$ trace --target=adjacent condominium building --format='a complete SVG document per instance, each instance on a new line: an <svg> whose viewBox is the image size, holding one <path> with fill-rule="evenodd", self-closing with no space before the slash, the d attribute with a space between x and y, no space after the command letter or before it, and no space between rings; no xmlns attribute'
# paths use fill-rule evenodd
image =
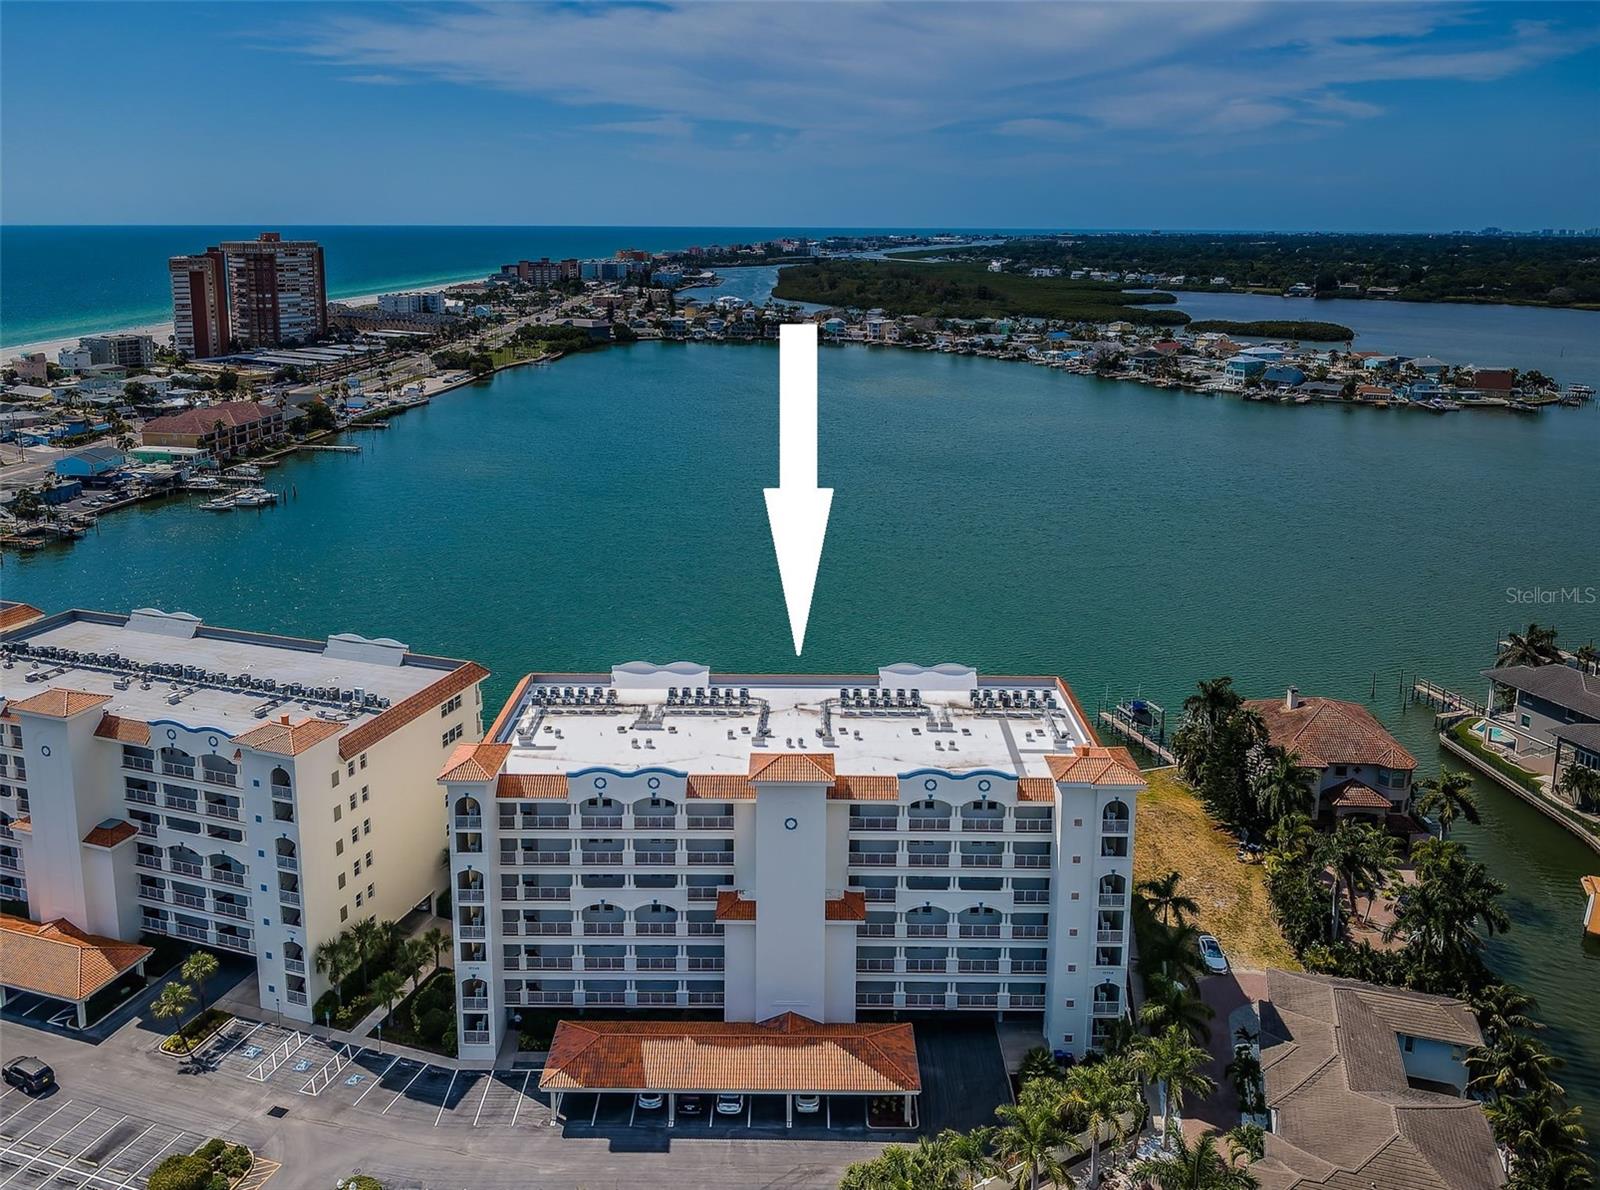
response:
<svg viewBox="0 0 1600 1190"><path fill-rule="evenodd" d="M228 301L226 264L221 248L213 247L200 254L176 256L168 259L174 319L174 344L177 350L193 359L209 358L226 354L230 349L232 338Z"/></svg>
<svg viewBox="0 0 1600 1190"><path fill-rule="evenodd" d="M231 326L236 341L243 347L258 348L305 342L327 334L327 299L323 248L314 241L286 241L276 232L263 232L256 241L228 241L220 244L227 265Z"/></svg>
<svg viewBox="0 0 1600 1190"><path fill-rule="evenodd" d="M459 746L440 773L448 804L461 1056L492 1059L525 1006L715 1009L736 1023L798 1018L829 1024L900 1010L1032 1014L1052 1048L1082 1055L1125 1010L1135 797L1144 782L1126 749L1102 747L1074 695L1058 678L986 678L963 666L891 665L870 676L713 675L704 665L628 663L603 674L532 675L521 683L482 743Z"/></svg>
<svg viewBox="0 0 1600 1190"><path fill-rule="evenodd" d="M398 641L341 634L318 641L210 627L191 615L143 609L128 615L78 611L43 616L19 604L0 612L0 866L8 900L25 901L28 918L102 939L135 940L143 933L167 934L256 959L262 1007L307 1022L326 983L311 959L318 944L363 917L397 918L442 886L443 809L434 775L457 744L480 737L482 667L415 653ZM0 984L30 988L30 972L5 970Z"/></svg>

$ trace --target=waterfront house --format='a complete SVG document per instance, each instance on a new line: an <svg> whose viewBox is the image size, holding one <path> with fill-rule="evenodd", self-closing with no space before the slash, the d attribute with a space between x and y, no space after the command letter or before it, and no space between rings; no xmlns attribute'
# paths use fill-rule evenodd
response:
<svg viewBox="0 0 1600 1190"><path fill-rule="evenodd" d="M1244 705L1262 718L1270 743L1299 758L1297 764L1314 772L1312 818L1322 817L1325 812L1335 819L1354 814L1385 819L1389 813L1405 814L1410 808L1416 759L1359 703L1324 697L1302 696L1297 688L1290 686L1283 699L1247 700Z"/></svg>
<svg viewBox="0 0 1600 1190"><path fill-rule="evenodd" d="M141 436L145 445L191 447L224 460L260 448L284 435L284 414L279 406L247 401L235 401L199 407L169 416L159 417L145 423Z"/></svg>
<svg viewBox="0 0 1600 1190"><path fill-rule="evenodd" d="M1514 388L1516 370L1497 366L1496 368L1476 368L1472 370L1468 385L1483 395L1498 396L1510 396Z"/></svg>
<svg viewBox="0 0 1600 1190"><path fill-rule="evenodd" d="M1567 763L1579 763L1600 768L1600 688L1600 675L1585 672L1574 663L1492 668L1481 672L1490 683L1489 713L1484 726L1486 744L1494 750L1506 753L1522 768L1556 780Z"/></svg>
<svg viewBox="0 0 1600 1190"><path fill-rule="evenodd" d="M1224 368L1224 376L1230 381L1241 383L1263 374L1267 366L1267 361L1250 355L1240 354L1228 360Z"/></svg>
<svg viewBox="0 0 1600 1190"><path fill-rule="evenodd" d="M1304 382L1306 374L1299 368L1290 364L1274 363L1268 365L1262 373L1262 383L1266 386L1274 388L1292 388Z"/></svg>
<svg viewBox="0 0 1600 1190"><path fill-rule="evenodd" d="M125 466L125 457L119 450L103 447L88 447L56 459L54 465L54 472L59 477L102 482Z"/></svg>
<svg viewBox="0 0 1600 1190"><path fill-rule="evenodd" d="M1443 361L1431 356L1426 356L1408 360L1408 366L1428 376L1437 376L1448 368L1447 364Z"/></svg>
<svg viewBox="0 0 1600 1190"><path fill-rule="evenodd" d="M1413 1190L1422 1186L1467 1190L1496 1190L1508 1177L1480 1101L1466 1096L1465 1054L1484 1040L1470 1007L1456 999L1322 975L1268 970L1265 995L1257 1003L1260 1066L1270 1122L1263 1159L1249 1165L1263 1190L1337 1186L1379 1190Z"/></svg>

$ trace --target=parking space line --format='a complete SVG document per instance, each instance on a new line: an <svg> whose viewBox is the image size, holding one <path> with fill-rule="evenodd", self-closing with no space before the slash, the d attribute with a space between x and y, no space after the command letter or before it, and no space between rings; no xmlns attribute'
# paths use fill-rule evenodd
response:
<svg viewBox="0 0 1600 1190"><path fill-rule="evenodd" d="M396 1055L391 1062L371 1085L364 1089L354 1102L352 1106L359 1105L363 1098L382 1082L393 1068L401 1059L399 1055Z"/></svg>
<svg viewBox="0 0 1600 1190"><path fill-rule="evenodd" d="M525 1073L524 1081L520 1090L518 1100L511 1124L514 1127L520 1114L521 1108L526 1101L526 1093L528 1082L531 1080L531 1069Z"/></svg>
<svg viewBox="0 0 1600 1190"><path fill-rule="evenodd" d="M484 1091L474 1116L473 1127L477 1126L484 1103L491 1088L495 1083L494 1073L492 1070L489 1075L485 1080L485 1084Z"/></svg>
<svg viewBox="0 0 1600 1190"><path fill-rule="evenodd" d="M252 1036L264 1026L265 1022L256 1022L253 1027L247 1030L224 1049L215 1056L218 1060L240 1047Z"/></svg>
<svg viewBox="0 0 1600 1190"><path fill-rule="evenodd" d="M637 1101L637 1096L632 1096L632 1102L630 1110L629 1128L633 1127L635 1124L638 1102Z"/></svg>
<svg viewBox="0 0 1600 1190"><path fill-rule="evenodd" d="M36 1167L42 1172L46 1172L48 1177L60 1180L64 1174L81 1174L83 1170L70 1168L59 1161L45 1159L41 1156L26 1163L15 1172L20 1173L25 1169ZM89 1181L97 1180L104 1181L109 1184L109 1180L97 1174L90 1174L86 1181L76 1184L81 1187ZM7 1150L5 1154L20 1158L20 1154Z"/></svg>
<svg viewBox="0 0 1600 1190"><path fill-rule="evenodd" d="M428 1069L428 1065L423 1065L407 1084L395 1096L380 1114L387 1114L388 1110L393 1107L395 1103L409 1091L410 1087Z"/></svg>
<svg viewBox="0 0 1600 1190"><path fill-rule="evenodd" d="M442 1116L449 1102L450 1096L453 1091L454 1084L459 1074L459 1071L452 1071L452 1077L445 1096L442 1101L435 1122L435 1127L437 1127L442 1119Z"/></svg>
<svg viewBox="0 0 1600 1190"><path fill-rule="evenodd" d="M67 1159L66 1164L71 1167L75 1167L84 1154L96 1145L130 1117L123 1115L117 1121L107 1128L71 1157ZM77 1173L81 1171L73 1168L67 1172ZM59 1170L56 1176L59 1181L61 1177Z"/></svg>
<svg viewBox="0 0 1600 1190"><path fill-rule="evenodd" d="M63 1111L72 1104L73 1100L68 1100L24 1133L15 1138L9 1143L8 1147L12 1152L30 1135Z"/></svg>
<svg viewBox="0 0 1600 1190"><path fill-rule="evenodd" d="M146 1135L157 1127L156 1123L152 1123L121 1148L95 1164L99 1167L82 1181L77 1184L77 1190L88 1185L90 1181L97 1180L110 1181L110 1178L99 1173L99 1169L106 1169L111 1167L114 1162L135 1145L139 1143Z"/></svg>
<svg viewBox="0 0 1600 1190"><path fill-rule="evenodd" d="M117 1190L133 1190L136 1182L146 1168L164 1159L172 1151L172 1146L184 1136L186 1132L180 1131L159 1147L156 1154L142 1163L118 1186Z"/></svg>
<svg viewBox="0 0 1600 1190"><path fill-rule="evenodd" d="M70 1133L97 1114L99 1109L94 1107L91 1112L74 1123L54 1141L40 1145L38 1154L32 1158L24 1161L15 1171L0 1184L0 1189L8 1185L33 1165L37 1163L52 1164L46 1155L51 1151L50 1146L64 1140ZM10 1147L10 1153L20 1158L26 1156L15 1151L25 1138L69 1105L65 1103L62 1108L18 1138ZM63 1151L59 1156L66 1157Z"/></svg>

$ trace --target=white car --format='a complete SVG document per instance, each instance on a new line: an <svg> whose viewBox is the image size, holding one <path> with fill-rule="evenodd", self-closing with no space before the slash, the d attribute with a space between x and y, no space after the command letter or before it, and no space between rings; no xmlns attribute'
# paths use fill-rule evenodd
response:
<svg viewBox="0 0 1600 1190"><path fill-rule="evenodd" d="M642 1092L636 1096L636 1105L639 1110L652 1111L660 1109L664 1104L664 1095L659 1092Z"/></svg>
<svg viewBox="0 0 1600 1190"><path fill-rule="evenodd" d="M1229 972L1229 963L1218 941L1214 936L1208 934L1199 936L1197 944L1202 958L1208 970L1213 973L1222 974Z"/></svg>
<svg viewBox="0 0 1600 1190"><path fill-rule="evenodd" d="M797 1095L794 1101L795 1111L806 1114L813 1114L820 1111L821 1105L820 1095Z"/></svg>
<svg viewBox="0 0 1600 1190"><path fill-rule="evenodd" d="M742 1113L744 1109L744 1098L741 1094L725 1093L717 1096L715 1111L719 1114L728 1115L736 1115Z"/></svg>

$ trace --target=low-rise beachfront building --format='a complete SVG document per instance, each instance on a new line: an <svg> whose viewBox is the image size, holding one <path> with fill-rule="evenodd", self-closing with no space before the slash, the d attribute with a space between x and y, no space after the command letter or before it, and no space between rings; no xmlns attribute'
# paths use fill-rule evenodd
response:
<svg viewBox="0 0 1600 1190"><path fill-rule="evenodd" d="M326 984L311 959L317 945L363 917L398 918L442 887L443 809L433 775L456 744L480 736L482 667L415 653L397 641L343 634L313 641L206 626L195 616L144 609L126 615L79 611L47 615L11 604L0 615L0 805L6 894L35 922L66 922L86 935L134 941L142 934L163 934L255 959L262 1007L305 1022ZM27 972L5 969L0 984L32 988Z"/></svg>
<svg viewBox="0 0 1600 1190"><path fill-rule="evenodd" d="M192 408L176 414L155 418L145 423L141 435L143 445L193 448L222 461L264 447L283 436L285 431L284 414L281 407L264 402L234 401Z"/></svg>
<svg viewBox="0 0 1600 1190"><path fill-rule="evenodd" d="M1246 700L1245 707L1259 714L1266 727L1270 743L1299 758L1297 764L1314 772L1312 819L1326 812L1337 818L1353 814L1381 818L1391 813L1408 814L1414 793L1415 757L1400 744L1366 708L1355 702L1322 697L1302 696L1297 688L1289 687L1283 699Z"/></svg>
<svg viewBox="0 0 1600 1190"><path fill-rule="evenodd" d="M713 675L704 665L625 663L607 673L528 676L479 745L460 747L440 773L448 802L461 1057L489 1061L515 1033L519 1011L536 1007L720 1010L726 1021L757 1022L791 1013L825 1025L896 1010L1028 1014L1053 1049L1082 1056L1126 1010L1135 797L1144 782L1126 749L1101 747L1073 693L1056 678L983 678L966 666L891 665L870 676Z"/></svg>

